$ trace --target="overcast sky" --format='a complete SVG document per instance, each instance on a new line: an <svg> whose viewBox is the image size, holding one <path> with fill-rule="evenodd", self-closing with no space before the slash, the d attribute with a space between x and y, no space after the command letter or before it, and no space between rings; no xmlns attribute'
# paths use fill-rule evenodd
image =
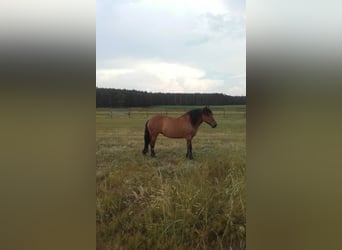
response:
<svg viewBox="0 0 342 250"><path fill-rule="evenodd" d="M96 21L96 60L97 64L96 83L97 87L133 89L156 92L193 92L208 93L215 92L233 95L246 95L246 79L245 75L246 67L245 0L137 0L97 0Z"/></svg>

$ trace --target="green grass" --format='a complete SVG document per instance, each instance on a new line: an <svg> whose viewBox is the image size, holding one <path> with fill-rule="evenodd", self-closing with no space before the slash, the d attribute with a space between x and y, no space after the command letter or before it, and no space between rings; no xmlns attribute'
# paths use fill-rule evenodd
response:
<svg viewBox="0 0 342 250"><path fill-rule="evenodd" d="M194 160L185 160L186 144L184 139L171 139L159 136L155 147L157 158L142 155L144 126L147 119L155 113L167 113L172 116L179 116L192 107L155 107L147 109L138 108L124 109L113 109L111 118L109 109L99 109L96 114L97 160L96 176L97 182L97 206L96 210L97 230L97 249L246 249L245 233L246 229L245 206L246 191L245 178L245 106L218 106L210 107L219 126L214 129L203 123L193 141L193 150Z"/></svg>

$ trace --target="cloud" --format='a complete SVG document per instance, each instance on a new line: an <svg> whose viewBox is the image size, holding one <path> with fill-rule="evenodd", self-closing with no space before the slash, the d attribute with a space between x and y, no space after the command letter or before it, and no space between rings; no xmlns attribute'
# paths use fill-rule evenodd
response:
<svg viewBox="0 0 342 250"><path fill-rule="evenodd" d="M109 87L114 85L118 88L137 89L142 89L155 92L161 91L162 92L205 92L213 90L215 86L222 84L223 80L205 78L205 72L199 69L180 64L151 61L144 62L141 62L129 68L121 69L97 69L97 87Z"/></svg>
<svg viewBox="0 0 342 250"><path fill-rule="evenodd" d="M226 12L227 5L222 1L214 0L216 1L200 0L188 0L184 1L166 0L161 1L159 0L142 0L138 1L134 1L129 5L138 8L158 12L166 12L171 13L175 15L180 15L199 14L209 12L217 14Z"/></svg>
<svg viewBox="0 0 342 250"><path fill-rule="evenodd" d="M245 94L245 77L235 78L230 76L245 75L246 52L245 37L245 12L244 1L239 2L212 0L214 1L194 0L181 1L171 0L160 1L156 0L114 1L101 0L97 2L97 41L96 45L97 53L97 86L103 86L120 88L124 86L137 89L156 91L183 91L220 92L231 94L228 90Z"/></svg>

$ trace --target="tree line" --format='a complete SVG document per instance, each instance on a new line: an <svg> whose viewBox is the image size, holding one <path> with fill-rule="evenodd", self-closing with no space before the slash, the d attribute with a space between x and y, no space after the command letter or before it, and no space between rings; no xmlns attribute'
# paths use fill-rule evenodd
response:
<svg viewBox="0 0 342 250"><path fill-rule="evenodd" d="M154 93L150 92L133 90L119 89L96 88L96 107L143 107L158 105L242 105L246 104L246 96L231 96L223 94L217 93L211 93L207 94L201 93Z"/></svg>

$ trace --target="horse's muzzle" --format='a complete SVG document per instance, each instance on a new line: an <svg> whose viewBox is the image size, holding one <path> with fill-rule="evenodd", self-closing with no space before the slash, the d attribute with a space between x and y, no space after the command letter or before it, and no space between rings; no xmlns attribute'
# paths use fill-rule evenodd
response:
<svg viewBox="0 0 342 250"><path fill-rule="evenodd" d="M214 124L210 126L212 127L213 128L217 127L217 123Z"/></svg>

